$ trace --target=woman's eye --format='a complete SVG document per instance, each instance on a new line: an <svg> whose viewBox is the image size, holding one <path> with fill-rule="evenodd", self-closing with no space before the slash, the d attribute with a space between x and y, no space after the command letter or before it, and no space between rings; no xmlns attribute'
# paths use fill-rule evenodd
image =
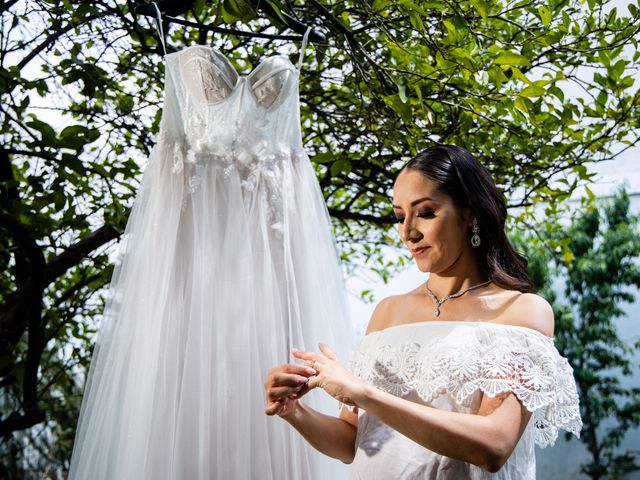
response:
<svg viewBox="0 0 640 480"><path fill-rule="evenodd" d="M423 212L416 213L416 217L421 218L432 218L435 216L433 211L427 211ZM404 222L405 217L396 217L395 219L396 223L401 224Z"/></svg>
<svg viewBox="0 0 640 480"><path fill-rule="evenodd" d="M419 212L417 215L417 217L422 218L433 218L434 216L434 212L432 211L426 211L424 212Z"/></svg>

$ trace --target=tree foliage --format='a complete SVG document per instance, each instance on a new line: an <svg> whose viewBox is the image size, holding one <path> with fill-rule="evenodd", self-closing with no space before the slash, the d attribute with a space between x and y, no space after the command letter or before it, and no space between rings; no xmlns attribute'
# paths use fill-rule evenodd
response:
<svg viewBox="0 0 640 480"><path fill-rule="evenodd" d="M572 365L580 399L583 424L581 439L590 455L590 461L582 466L582 471L593 479L623 479L628 473L640 471L639 451L620 451L619 447L628 431L640 425L640 387L624 385L631 376L638 373L636 361L640 352L640 341L630 345L620 334L617 322L625 316L622 307L624 303L632 304L635 300L634 291L640 287L640 218L630 213L628 193L620 191L611 200L597 204L592 199L585 207L584 211L574 217L570 225L553 234L568 247L569 255L562 256L550 251L530 237L520 242L529 252L531 275L544 296L553 301L556 320L556 345ZM553 283L564 283L565 302L556 302ZM536 250L536 243L542 248Z"/></svg>
<svg viewBox="0 0 640 480"><path fill-rule="evenodd" d="M637 44L640 21L640 6L630 3L624 12L594 0L510 1L382 1L270 0L271 15L249 0L198 1L172 13L199 23L262 32L282 32L284 12L326 34L327 44L311 46L303 68L300 94L305 145L313 159L347 268L368 263L386 280L394 266L382 260L382 247L395 242L386 233L391 221L388 194L397 165L433 142L455 143L471 150L490 170L513 206L526 207L521 222L533 221L528 208L544 200L551 215L578 184L590 179L585 163L609 159L637 143L640 96L633 84L640 62ZM62 471L68 459L84 372L102 305L102 288L111 276L111 248L123 228L159 124L163 84L162 50L153 26L130 1L10 0L0 3L0 300L0 435L20 452L26 444L43 455L23 455L15 468ZM176 50L195 43L216 45L245 74L268 54L298 54L289 42L212 34L193 28L166 25L168 49Z"/></svg>

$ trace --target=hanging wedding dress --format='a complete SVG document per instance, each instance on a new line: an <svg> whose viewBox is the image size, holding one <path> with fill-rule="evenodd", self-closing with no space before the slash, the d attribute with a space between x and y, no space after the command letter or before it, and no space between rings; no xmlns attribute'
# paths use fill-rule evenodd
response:
<svg viewBox="0 0 640 480"><path fill-rule="evenodd" d="M330 478L342 466L336 461L323 459L283 420L266 416L263 383L269 368L291 360L291 347L314 351L322 340L346 359L351 336L343 284L324 199L301 141L298 92L300 69L284 56L267 57L249 75L240 75L222 53L207 46L194 46L166 55L165 96L159 141L152 153L123 240L120 260L115 270L88 377L71 464L70 479L86 480L197 479L251 479L298 480ZM327 413L337 414L337 403L313 391L308 402Z"/></svg>

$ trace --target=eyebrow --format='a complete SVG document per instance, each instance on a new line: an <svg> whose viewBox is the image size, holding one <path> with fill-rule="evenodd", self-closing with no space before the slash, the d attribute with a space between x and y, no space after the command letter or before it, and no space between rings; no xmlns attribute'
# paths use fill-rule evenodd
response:
<svg viewBox="0 0 640 480"><path fill-rule="evenodd" d="M411 202L411 206L414 206L425 201L435 201L434 199L428 196L424 196L426 197L422 197ZM392 208L395 209L401 209L402 207L396 205L392 205Z"/></svg>

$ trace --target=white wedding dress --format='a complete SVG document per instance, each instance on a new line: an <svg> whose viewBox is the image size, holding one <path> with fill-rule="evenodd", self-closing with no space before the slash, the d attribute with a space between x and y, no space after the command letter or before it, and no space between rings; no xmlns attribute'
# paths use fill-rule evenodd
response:
<svg viewBox="0 0 640 480"><path fill-rule="evenodd" d="M497 473L490 473L470 463L436 454L395 431L365 411L359 410L356 453L351 472L351 480L387 480L392 479L415 480L536 480L535 444L545 447L554 443L561 428L578 436L582 426L578 396L571 366L558 352L551 338L529 328L483 322L461 321L427 321L396 326L366 335L351 357L350 365L354 374L382 390L417 403L448 411L476 414L484 393L492 397L504 392L512 392L532 414L523 434L505 465Z"/></svg>
<svg viewBox="0 0 640 480"><path fill-rule="evenodd" d="M291 347L316 351L319 340L326 343L344 359L348 354L351 333L343 282L326 206L301 138L298 95L299 69L285 55L266 58L249 75L241 76L223 54L209 46L194 46L166 55L165 96L159 140L150 157L126 230L93 355L82 405L69 478L79 480L166 480L257 479L289 480L324 479L343 471L340 462L322 458L281 418L266 417L263 384L269 368L292 360ZM309 404L335 415L339 405L325 394L311 392Z"/></svg>

